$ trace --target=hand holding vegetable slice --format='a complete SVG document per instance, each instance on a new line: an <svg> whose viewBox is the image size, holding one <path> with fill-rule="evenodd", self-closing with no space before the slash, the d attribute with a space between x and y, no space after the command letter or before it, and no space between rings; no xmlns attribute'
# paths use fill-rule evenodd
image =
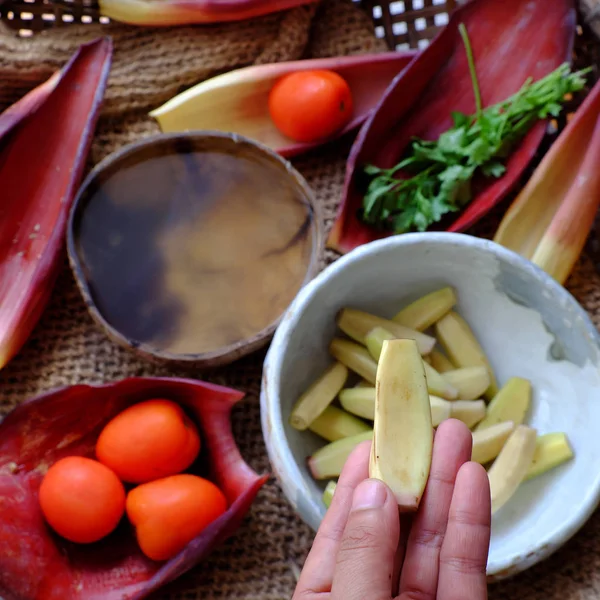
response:
<svg viewBox="0 0 600 600"><path fill-rule="evenodd" d="M112 60L112 43L106 38L82 45L59 73L37 88L0 116L0 136L4 135L0 152L0 188L2 196L2 218L0 222L0 369L21 349L31 333L46 305L59 268L67 216L82 173L104 92Z"/></svg>
<svg viewBox="0 0 600 600"><path fill-rule="evenodd" d="M7 600L26 597L32 600L80 600L85 597L96 597L105 600L140 599L190 569L237 529L267 477L258 475L242 459L231 432L230 411L244 395L236 390L193 380L161 378L132 378L99 386L79 385L56 390L19 405L0 424L0 589ZM74 545L52 535L43 519L38 500L38 490L43 476L49 466L66 456L94 457L95 443L100 432L111 419L129 406L156 397L171 399L187 409L197 425L204 446L192 472L215 483L227 499L227 510L175 557L163 564L152 561L143 554L130 527L119 527L107 537L89 546Z"/></svg>

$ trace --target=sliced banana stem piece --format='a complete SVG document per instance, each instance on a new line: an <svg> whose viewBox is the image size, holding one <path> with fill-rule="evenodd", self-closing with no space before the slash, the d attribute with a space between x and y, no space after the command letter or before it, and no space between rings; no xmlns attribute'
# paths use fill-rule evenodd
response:
<svg viewBox="0 0 600 600"><path fill-rule="evenodd" d="M362 418L374 421L376 389L372 385L371 387L357 387L342 390L339 395L339 400L344 410Z"/></svg>
<svg viewBox="0 0 600 600"><path fill-rule="evenodd" d="M451 417L461 421L471 428L483 419L486 414L486 404L484 400L472 401L467 401L459 400L448 403L451 405Z"/></svg>
<svg viewBox="0 0 600 600"><path fill-rule="evenodd" d="M368 431L372 428L361 420L345 411L335 406L329 406L309 425L309 430L330 442L360 434Z"/></svg>
<svg viewBox="0 0 600 600"><path fill-rule="evenodd" d="M506 421L511 421L520 426L524 421L531 402L531 397L532 391L531 384L528 380L518 377L511 377L499 391L489 404L487 408L487 416L477 426L477 430L481 430L494 424Z"/></svg>
<svg viewBox="0 0 600 600"><path fill-rule="evenodd" d="M360 376L372 385L375 385L377 368L377 364L373 359L367 349L363 346L357 343L339 338L334 338L330 344L329 349L330 354L338 361Z"/></svg>
<svg viewBox="0 0 600 600"><path fill-rule="evenodd" d="M432 365L440 374L457 369L452 363L443 353L438 350L434 349L427 357Z"/></svg>
<svg viewBox="0 0 600 600"><path fill-rule="evenodd" d="M490 384L484 395L490 400L497 392L497 386L494 371L481 346L470 327L459 314L451 310L439 320L435 324L436 335L441 345L452 362L459 368L463 367L482 366L487 369L490 379Z"/></svg>
<svg viewBox="0 0 600 600"><path fill-rule="evenodd" d="M329 508L333 499L333 496L335 492L336 486L336 482L332 480L328 482L323 493L323 501L326 507Z"/></svg>
<svg viewBox="0 0 600 600"><path fill-rule="evenodd" d="M307 462L309 470L314 479L320 480L327 479L339 476L349 456L356 446L365 441L372 439L373 431L371 430L355 436L347 437L328 444L319 449L309 458Z"/></svg>
<svg viewBox="0 0 600 600"><path fill-rule="evenodd" d="M374 420L376 396L376 387L364 388L353 388L344 390L340 393L339 398L340 402L345 410L364 419ZM432 423L433 427L437 427L444 419L450 418L452 411L452 405L454 403L433 395L429 395Z"/></svg>
<svg viewBox="0 0 600 600"><path fill-rule="evenodd" d="M472 433L473 440L471 460L481 464L485 464L493 460L497 457L505 443L514 430L516 425L512 422L508 421L493 425L481 431L476 431Z"/></svg>
<svg viewBox="0 0 600 600"><path fill-rule="evenodd" d="M537 438L536 447L531 465L525 479L528 480L541 475L573 458L574 454L566 434L561 432L543 434Z"/></svg>
<svg viewBox="0 0 600 600"><path fill-rule="evenodd" d="M458 391L449 383L430 365L424 360L424 366L429 393L447 399L456 399L458 396ZM383 344L386 341L398 338L393 333L381 327L376 327L368 333L365 338L365 343L369 352L377 362L381 355Z"/></svg>
<svg viewBox="0 0 600 600"><path fill-rule="evenodd" d="M348 377L348 370L346 366L336 361L303 393L296 403L292 410L289 421L291 426L298 430L304 430L328 407L338 394L343 387Z"/></svg>
<svg viewBox="0 0 600 600"><path fill-rule="evenodd" d="M373 441L369 469L369 476L385 482L395 495L400 512L413 512L418 509L429 475L432 455L433 431L430 403L423 361L416 342L410 339L397 339L384 342L377 372Z"/></svg>
<svg viewBox="0 0 600 600"><path fill-rule="evenodd" d="M382 327L398 338L416 340L420 354L425 355L429 353L435 345L436 341L433 337L385 319L360 310L345 308L338 313L337 321L337 325L344 333L357 342L361 344L365 344L365 338L370 331L377 327Z"/></svg>
<svg viewBox="0 0 600 600"><path fill-rule="evenodd" d="M536 430L524 425L518 425L509 437L488 472L492 505L492 515L507 503L517 490L519 486L526 476L530 468L536 447L537 434Z"/></svg>
<svg viewBox="0 0 600 600"><path fill-rule="evenodd" d="M452 403L436 396L431 395L429 396L431 411L432 426L437 427L443 421L451 417L452 409Z"/></svg>
<svg viewBox="0 0 600 600"><path fill-rule="evenodd" d="M422 332L431 326L455 306L457 299L455 292L452 287L446 287L430 293L418 299L406 307L395 315L392 320L399 324Z"/></svg>
<svg viewBox="0 0 600 600"><path fill-rule="evenodd" d="M490 385L490 381L489 374L486 367L467 367L448 371L440 375L447 383L457 390L458 399L463 400L475 400L481 398Z"/></svg>

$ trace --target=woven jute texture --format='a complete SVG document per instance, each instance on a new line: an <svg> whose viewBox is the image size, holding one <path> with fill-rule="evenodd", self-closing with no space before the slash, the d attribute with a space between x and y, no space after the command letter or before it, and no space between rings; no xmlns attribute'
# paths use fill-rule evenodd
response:
<svg viewBox="0 0 600 600"><path fill-rule="evenodd" d="M115 45L114 62L103 110L89 159L88 168L122 145L159 132L146 113L186 87L222 72L247 65L303 58L364 53L384 50L383 42L374 38L372 21L348 0L326 0L318 7L304 7L240 24L166 29L145 29L116 25L76 25L47 31L22 40L7 29L0 29L0 111L50 75L53 70L62 65L79 44L105 34L111 35ZM55 387L84 382L97 383L135 375L151 375L196 377L241 389L248 395L234 411L234 433L245 458L258 473L270 470L261 433L258 398L264 350L227 367L207 372L169 368L145 362L110 342L89 318L66 263L48 308L23 351L0 374L0 408L3 413L25 399ZM223 598L281 600L292 597L296 573L301 567L314 535L294 514L273 479L261 491L242 528L201 565L154 597L167 599L202 599ZM594 516L574 539L546 562L509 581L490 587L491 600L536 599L582 600L600 598L600 517ZM293 161L309 182L323 207L326 229L330 227L342 186L347 148L339 146ZM585 255L567 286L600 323L600 279L591 259ZM336 258L331 254L325 254L322 266Z"/></svg>

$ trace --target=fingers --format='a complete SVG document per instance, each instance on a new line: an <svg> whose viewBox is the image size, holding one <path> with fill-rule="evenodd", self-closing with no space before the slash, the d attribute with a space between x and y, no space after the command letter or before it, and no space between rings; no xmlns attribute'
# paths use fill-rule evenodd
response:
<svg viewBox="0 0 600 600"><path fill-rule="evenodd" d="M312 595L331 591L338 547L343 535L350 510L354 491L357 485L368 477L368 468L371 442L367 441L358 445L349 456L340 475L332 501L315 537L311 550L306 560L294 595L292 600L309 600Z"/></svg>
<svg viewBox="0 0 600 600"><path fill-rule="evenodd" d="M484 468L477 463L469 462L462 466L457 476L449 516L447 530L441 550L437 600L487 600L486 570L490 539L491 505L488 476Z"/></svg>
<svg viewBox="0 0 600 600"><path fill-rule="evenodd" d="M471 458L472 442L472 434L465 424L457 420L451 419L441 423L435 434L433 453L429 479L419 510L413 522L407 545L406 556L401 575L399 591L409 597L417 597L421 600L435 599L437 590L440 550L444 539L456 476L461 466Z"/></svg>
<svg viewBox="0 0 600 600"><path fill-rule="evenodd" d="M398 505L394 495L383 482L373 479L367 479L359 484L354 493L351 509L341 543L338 548L337 563L331 593L331 600L389 600L391 596L394 561L398 544L400 531Z"/></svg>

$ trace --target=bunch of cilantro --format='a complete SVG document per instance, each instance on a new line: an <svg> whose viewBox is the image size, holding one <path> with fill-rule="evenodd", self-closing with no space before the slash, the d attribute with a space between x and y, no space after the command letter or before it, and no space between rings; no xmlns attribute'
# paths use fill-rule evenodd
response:
<svg viewBox="0 0 600 600"><path fill-rule="evenodd" d="M570 74L569 64L564 64L537 82L527 80L518 92L504 101L483 109L471 48L465 27L461 24L459 28L466 50L476 104L476 114L471 116L458 112L452 112L453 127L441 134L436 142L414 138L408 157L390 169L381 169L369 164L364 170L371 179L364 199L360 219L367 224L396 233L423 231L449 213L458 211L472 200L471 184L476 172L488 177L500 178L506 170L503 162L509 155L515 143L523 138L537 120L559 115L566 96L583 88L585 84L584 75L589 69ZM396 177L400 171L414 176L404 179Z"/></svg>

